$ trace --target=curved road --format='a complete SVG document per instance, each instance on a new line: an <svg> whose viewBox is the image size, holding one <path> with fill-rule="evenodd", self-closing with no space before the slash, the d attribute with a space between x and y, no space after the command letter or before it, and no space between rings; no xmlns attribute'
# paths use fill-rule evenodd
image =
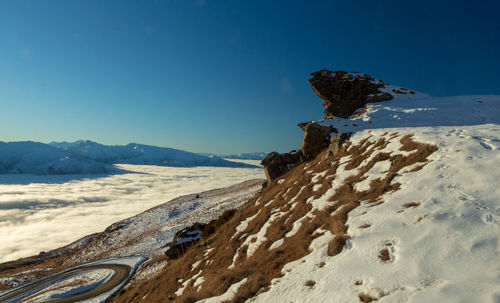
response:
<svg viewBox="0 0 500 303"><path fill-rule="evenodd" d="M121 264L95 264L91 265L84 265L61 272L41 280L8 291L2 295L0 295L0 302L4 303L16 301L26 297L31 294L34 294L58 282L73 276L79 275L92 270L101 269L107 269L111 270L115 273L102 284L91 290L68 297L46 301L53 303L67 303L74 302L95 297L101 294L109 291L119 285L128 278L132 269L130 266Z"/></svg>

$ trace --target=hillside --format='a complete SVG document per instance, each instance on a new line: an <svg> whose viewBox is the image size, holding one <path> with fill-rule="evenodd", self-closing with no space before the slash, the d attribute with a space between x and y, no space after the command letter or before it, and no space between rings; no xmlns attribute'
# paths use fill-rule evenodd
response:
<svg viewBox="0 0 500 303"><path fill-rule="evenodd" d="M438 98L387 83L364 74L322 70L313 74L309 81L316 94L324 101L325 118L298 124L305 132L301 149L287 154L270 153L263 161L267 177L265 188L260 188L261 181L257 180L228 189L228 196L207 200L205 195L182 197L132 218L114 224L102 233L90 236L65 248L51 252L51 258L27 259L0 266L0 276L5 283L28 277L26 271L36 269L39 276L78 264L107 258L137 255L148 257L128 283L110 302L439 302L500 302L500 276L498 272L500 261L500 190L496 184L500 174L497 168L500 161L500 96L467 96Z"/></svg>

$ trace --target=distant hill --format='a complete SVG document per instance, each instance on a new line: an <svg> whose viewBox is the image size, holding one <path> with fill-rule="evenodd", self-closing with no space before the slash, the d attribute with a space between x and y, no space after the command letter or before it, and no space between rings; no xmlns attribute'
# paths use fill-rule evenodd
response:
<svg viewBox="0 0 500 303"><path fill-rule="evenodd" d="M48 174L91 174L104 173L118 170L111 165L97 162L89 159L81 158L75 158L68 155L65 151L50 145L36 142L26 141L21 142L0 142L0 174L11 173Z"/></svg>
<svg viewBox="0 0 500 303"><path fill-rule="evenodd" d="M48 174L91 174L115 172L120 171L112 164L131 164L154 165L182 167L208 166L227 167L256 167L248 164L232 162L215 156L205 156L180 150L132 143L122 146L118 145L112 146L103 145L89 140L80 140L75 142L54 142L47 144L29 141L19 142L0 142L0 173L4 174L9 173Z"/></svg>
<svg viewBox="0 0 500 303"><path fill-rule="evenodd" d="M265 158L268 153L266 152L253 152L249 153L231 154L216 154L204 153L200 153L200 155L210 156L214 156L227 159L251 160L261 160Z"/></svg>

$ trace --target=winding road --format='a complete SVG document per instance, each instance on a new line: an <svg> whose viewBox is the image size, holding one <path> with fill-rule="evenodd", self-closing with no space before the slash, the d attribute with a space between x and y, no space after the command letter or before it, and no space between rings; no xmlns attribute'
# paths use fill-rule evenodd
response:
<svg viewBox="0 0 500 303"><path fill-rule="evenodd" d="M119 285L129 277L132 269L130 266L122 264L93 264L91 265L85 265L73 268L53 275L44 279L9 290L0 295L0 302L3 303L14 302L40 291L56 283L68 278L86 273L86 272L98 269L107 269L113 271L113 275L100 285L90 290L67 297L51 300L45 302L58 303L65 303L74 302L95 297L101 294L109 291Z"/></svg>

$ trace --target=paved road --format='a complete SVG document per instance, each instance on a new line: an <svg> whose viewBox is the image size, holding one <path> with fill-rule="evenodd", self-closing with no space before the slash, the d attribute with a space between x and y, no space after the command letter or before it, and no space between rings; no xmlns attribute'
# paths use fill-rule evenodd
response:
<svg viewBox="0 0 500 303"><path fill-rule="evenodd" d="M121 264L95 264L91 265L85 265L70 269L43 279L11 290L0 296L0 302L2 303L13 302L36 292L40 291L53 284L68 278L74 276L93 270L100 269L108 269L113 271L113 274L106 282L91 290L68 297L47 301L53 303L69 303L91 298L111 290L122 283L126 279L128 278L131 270L132 270L130 266Z"/></svg>

